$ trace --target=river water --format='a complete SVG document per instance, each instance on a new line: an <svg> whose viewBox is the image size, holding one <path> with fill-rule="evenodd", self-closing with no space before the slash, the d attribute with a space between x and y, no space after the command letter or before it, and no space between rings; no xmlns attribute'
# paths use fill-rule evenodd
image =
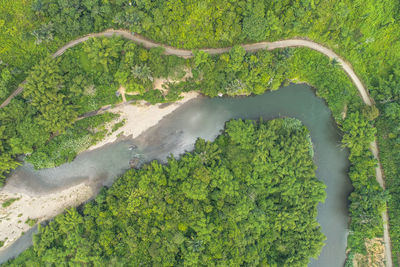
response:
<svg viewBox="0 0 400 267"><path fill-rule="evenodd" d="M346 173L349 165L347 151L340 147L340 132L337 128L329 110L322 99L318 98L308 86L300 84L290 86L258 96L230 98L215 98L211 99L202 97L190 101L166 117L158 124L133 140L121 141L90 152L82 153L72 162L53 169L34 171L31 166L25 165L16 170L8 181L14 188L31 194L40 194L63 188L85 181L89 181L97 186L110 184L129 167L129 160L139 156L142 162L147 162L155 159L165 162L166 158L172 154L178 156L186 151L192 151L195 140L199 137L212 141L222 130L226 121L234 118L257 119L261 117L265 120L281 117L293 117L301 120L310 132L314 147L314 160L318 167L316 176L326 184L327 198L325 202L318 205L318 220L327 239L324 247L318 259L311 259L309 266L339 267L344 265L348 223L347 197L352 188ZM14 245L0 253L0 263L9 258L14 256L28 246L31 241L26 234L23 239L17 241ZM138 147L133 150L127 149L133 144Z"/></svg>

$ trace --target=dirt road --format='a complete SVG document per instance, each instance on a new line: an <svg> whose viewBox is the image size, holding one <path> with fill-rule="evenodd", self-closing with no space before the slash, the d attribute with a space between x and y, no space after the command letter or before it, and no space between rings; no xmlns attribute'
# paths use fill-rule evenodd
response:
<svg viewBox="0 0 400 267"><path fill-rule="evenodd" d="M332 59L336 60L352 81L356 87L362 99L365 104L370 106L374 103L369 95L368 91L364 86L361 81L355 73L350 63L347 62L341 58L333 51L322 45L312 41L301 39L290 39L271 42L262 42L240 45L248 52L256 51L265 49L272 50L280 48L295 47L306 47L312 49L321 53ZM161 47L165 49L164 54L169 55L174 55L185 58L194 57L191 50L180 49L157 43L142 36L125 30L118 30L110 29L103 32L90 34L71 41L66 44L58 50L51 56L54 58L60 56L68 49L88 40L93 37L105 37L120 36L142 45L146 48ZM384 236L386 259L386 266L392 267L391 248L391 243L389 233L388 214L387 209L382 213L382 217L384 224ZM376 169L376 178L379 184L385 189L384 183L383 172L379 159L378 148L376 140L371 145L371 150L379 163ZM23 91L24 81L0 106L2 108L8 105L11 100ZM208 48L199 50L212 54L221 54L229 51L231 47L223 48Z"/></svg>

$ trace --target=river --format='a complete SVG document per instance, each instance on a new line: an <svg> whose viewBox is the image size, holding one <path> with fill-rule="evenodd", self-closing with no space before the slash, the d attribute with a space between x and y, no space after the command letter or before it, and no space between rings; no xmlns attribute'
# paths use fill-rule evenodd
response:
<svg viewBox="0 0 400 267"><path fill-rule="evenodd" d="M174 112L167 116L156 125L135 139L117 142L99 149L81 154L72 162L56 168L38 171L33 170L31 166L27 164L17 169L8 180L15 187L29 193L40 194L63 188L88 180L97 185L111 185L113 181L129 167L129 160L133 157L139 156L144 163L156 159L164 162L171 153L176 156L193 149L194 142L199 137L212 141L222 130L226 121L233 118L257 119L261 117L265 120L281 117L293 117L301 120L310 132L314 148L314 160L318 168L316 172L317 177L326 184L327 198L325 202L318 205L318 220L327 239L324 247L318 259L312 259L309 266L339 267L344 265L346 244L348 229L348 221L347 198L352 188L347 173L349 164L347 150L341 148L340 137L340 132L336 126L330 111L322 99L318 98L308 86L300 84L282 88L276 91L257 96L229 98L230 97L212 98L200 97L185 104ZM26 247L30 241L25 234L23 239L19 240L12 246L0 253L0 263L18 253ZM138 147L133 150L127 149L133 144Z"/></svg>

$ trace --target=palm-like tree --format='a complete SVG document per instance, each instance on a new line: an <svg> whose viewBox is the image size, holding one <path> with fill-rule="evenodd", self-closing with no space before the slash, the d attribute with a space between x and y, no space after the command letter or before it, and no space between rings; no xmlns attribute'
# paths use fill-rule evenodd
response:
<svg viewBox="0 0 400 267"><path fill-rule="evenodd" d="M225 89L228 94L233 94L242 90L245 89L246 85L240 80L239 79L235 79L229 83L228 84Z"/></svg>
<svg viewBox="0 0 400 267"><path fill-rule="evenodd" d="M336 58L334 58L330 61L332 62L330 62L332 67L338 67L340 65L338 59Z"/></svg>
<svg viewBox="0 0 400 267"><path fill-rule="evenodd" d="M131 68L131 72L134 77L141 80L145 80L147 79L151 81L153 81L152 72L151 74L151 70L146 64L144 65L136 65Z"/></svg>
<svg viewBox="0 0 400 267"><path fill-rule="evenodd" d="M204 165L212 166L219 165L221 162L221 155L222 151L219 149L218 145L208 141L205 141L204 139L200 139L196 142L195 147L195 153L199 155L201 160Z"/></svg>
<svg viewBox="0 0 400 267"><path fill-rule="evenodd" d="M37 45L43 42L47 42L53 40L53 24L51 23L45 23L47 24L42 24L39 28L33 31L32 34L36 39L35 42Z"/></svg>

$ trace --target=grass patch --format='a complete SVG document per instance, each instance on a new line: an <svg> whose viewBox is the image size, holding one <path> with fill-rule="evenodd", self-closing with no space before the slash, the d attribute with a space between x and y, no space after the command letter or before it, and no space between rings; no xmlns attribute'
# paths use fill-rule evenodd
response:
<svg viewBox="0 0 400 267"><path fill-rule="evenodd" d="M11 204L20 199L21 198L12 198L8 199L4 202L2 203L2 207L5 208L10 206Z"/></svg>
<svg viewBox="0 0 400 267"><path fill-rule="evenodd" d="M33 219L29 218L24 222L27 224L31 227L33 227L36 223L38 219Z"/></svg>
<svg viewBox="0 0 400 267"><path fill-rule="evenodd" d="M112 132L115 132L116 131L124 125L126 121L126 119L123 119L123 120L113 125L112 130Z"/></svg>

